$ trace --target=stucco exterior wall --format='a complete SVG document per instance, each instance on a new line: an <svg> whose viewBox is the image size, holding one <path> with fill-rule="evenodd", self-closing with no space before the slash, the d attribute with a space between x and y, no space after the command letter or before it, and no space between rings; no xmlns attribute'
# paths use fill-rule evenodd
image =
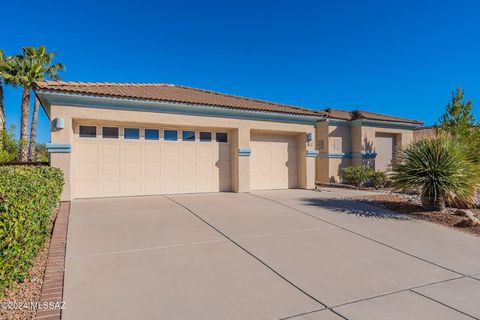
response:
<svg viewBox="0 0 480 320"><path fill-rule="evenodd" d="M316 161L316 181L322 183L337 182L341 182L341 169L350 165L357 166L369 166L375 169L375 137L377 133L385 133L395 135L395 141L397 149L413 141L413 128L406 128L402 125L379 123L372 122L368 123L334 120L332 121L324 121L317 123L317 149L319 152L319 156Z"/></svg>
<svg viewBox="0 0 480 320"><path fill-rule="evenodd" d="M277 134L294 134L298 136L299 146L298 150L300 187L305 188L314 188L315 182L315 158L306 156L307 150L315 150L315 125L238 119L162 113L153 112L107 109L73 106L52 105L47 110L52 121L57 118L62 118L64 122L64 129L51 129L51 144L70 144L74 149L74 125L78 123L87 124L106 124L122 126L137 126L160 125L165 128L174 127L179 127L187 129L199 129L203 128L214 129L222 129L228 131L231 137L232 173L231 179L233 192L248 192L250 187L249 176L249 156L239 156L238 148L250 148L250 135L252 130L269 132ZM71 200L74 194L72 187L73 170L71 164L75 162L74 153L51 153L51 165L63 169L65 176L65 185L61 200ZM305 141L307 133L311 133L313 138L310 142Z"/></svg>

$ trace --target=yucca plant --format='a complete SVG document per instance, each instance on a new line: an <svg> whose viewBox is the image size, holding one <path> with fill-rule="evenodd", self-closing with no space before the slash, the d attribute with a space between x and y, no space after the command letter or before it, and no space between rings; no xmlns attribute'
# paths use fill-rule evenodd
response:
<svg viewBox="0 0 480 320"><path fill-rule="evenodd" d="M403 150L399 157L399 160L395 166L392 175L392 179L396 187L403 191L411 191L415 189L421 191L422 207L426 210L433 210L440 211L445 209L445 201L447 197L456 199L463 202L473 202L476 186L479 181L479 175L478 166L468 159L464 151L461 142L445 135L441 135L433 139L424 139L415 142Z"/></svg>

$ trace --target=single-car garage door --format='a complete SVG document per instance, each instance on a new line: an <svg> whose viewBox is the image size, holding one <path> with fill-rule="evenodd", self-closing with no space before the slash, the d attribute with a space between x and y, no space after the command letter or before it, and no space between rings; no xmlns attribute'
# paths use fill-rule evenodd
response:
<svg viewBox="0 0 480 320"><path fill-rule="evenodd" d="M73 148L74 166L74 198L163 194L230 191L231 187L230 178L230 145L228 133L185 129L141 128L133 126L129 127L90 125L77 125L75 129L75 142Z"/></svg>
<svg viewBox="0 0 480 320"><path fill-rule="evenodd" d="M375 147L377 155L375 161L375 170L386 170L391 169L392 162L394 158L395 134L380 133L376 133L375 138Z"/></svg>
<svg viewBox="0 0 480 320"><path fill-rule="evenodd" d="M297 188L298 186L298 144L296 135L281 135L259 134L251 134L251 141L250 176L250 190Z"/></svg>

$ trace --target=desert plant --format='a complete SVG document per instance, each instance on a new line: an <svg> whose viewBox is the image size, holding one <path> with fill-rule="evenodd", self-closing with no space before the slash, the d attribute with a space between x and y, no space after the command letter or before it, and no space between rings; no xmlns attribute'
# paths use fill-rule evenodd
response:
<svg viewBox="0 0 480 320"><path fill-rule="evenodd" d="M382 171L376 171L371 175L370 180L371 183L374 188L377 189L385 187L388 181L388 177L386 172Z"/></svg>
<svg viewBox="0 0 480 320"><path fill-rule="evenodd" d="M361 166L348 166L350 167L343 168L341 171L343 179L348 183L352 184L357 187L359 187L365 185L370 179L374 172L373 168Z"/></svg>
<svg viewBox="0 0 480 320"><path fill-rule="evenodd" d="M52 213L59 200L63 184L63 173L59 168L45 167L5 166L0 168L0 292L0 298L6 287L10 287L17 282L22 282L27 275L33 259L44 244L49 231L48 226L52 217Z"/></svg>
<svg viewBox="0 0 480 320"><path fill-rule="evenodd" d="M479 181L479 177L478 166L469 159L462 150L464 149L460 142L445 135L440 135L434 139L427 139L416 141L402 151L392 173L392 179L396 187L403 191L411 191L414 189L421 191L422 205L425 210L443 210L445 207L445 201L446 197L453 196L461 201L472 202L474 197L475 189L476 185Z"/></svg>
<svg viewBox="0 0 480 320"><path fill-rule="evenodd" d="M447 105L445 113L439 119L440 127L439 125L440 130L443 134L447 134L454 139L458 139L462 146L464 146L464 151L466 154L473 162L480 163L480 127L475 118L473 111L473 104L472 100L464 101L464 91L460 88L458 88L452 95L451 102Z"/></svg>

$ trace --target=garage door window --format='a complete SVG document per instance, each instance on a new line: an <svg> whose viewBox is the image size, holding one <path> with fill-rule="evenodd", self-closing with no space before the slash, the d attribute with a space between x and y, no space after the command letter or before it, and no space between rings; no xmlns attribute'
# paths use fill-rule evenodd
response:
<svg viewBox="0 0 480 320"><path fill-rule="evenodd" d="M195 132L193 131L182 131L182 140L185 141L195 141Z"/></svg>
<svg viewBox="0 0 480 320"><path fill-rule="evenodd" d="M138 140L140 136L140 130L137 128L124 128L124 138L127 139L134 139Z"/></svg>
<svg viewBox="0 0 480 320"><path fill-rule="evenodd" d="M119 129L115 127L103 127L102 130L102 137L105 138L118 139L119 135Z"/></svg>
<svg viewBox="0 0 480 320"><path fill-rule="evenodd" d="M96 126L81 126L83 125L79 126L79 136L83 138L96 138Z"/></svg>
<svg viewBox="0 0 480 320"><path fill-rule="evenodd" d="M177 131L173 130L165 130L164 133L164 140L169 141L176 141L178 139L178 135Z"/></svg>
<svg viewBox="0 0 480 320"><path fill-rule="evenodd" d="M200 132L200 141L205 142L210 142L212 139L212 133L210 132Z"/></svg>
<svg viewBox="0 0 480 320"><path fill-rule="evenodd" d="M145 140L159 140L159 130L157 129L145 129Z"/></svg>
<svg viewBox="0 0 480 320"><path fill-rule="evenodd" d="M228 142L228 137L227 133L216 133L216 141L219 142Z"/></svg>

